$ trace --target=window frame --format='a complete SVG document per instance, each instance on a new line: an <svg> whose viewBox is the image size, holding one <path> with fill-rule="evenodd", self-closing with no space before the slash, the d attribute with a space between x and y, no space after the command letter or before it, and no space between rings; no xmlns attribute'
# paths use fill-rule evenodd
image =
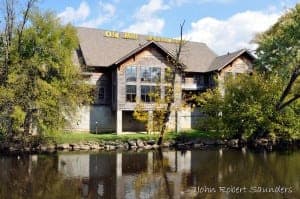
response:
<svg viewBox="0 0 300 199"><path fill-rule="evenodd" d="M141 94L140 98L142 102L147 103L151 103L155 102L155 100L156 96L152 96L151 97L151 93L156 92L158 92L159 96L156 97L159 97L160 99L161 95L161 90L160 86L148 85L141 85L140 90L141 88ZM148 88L146 92L145 93L145 88Z"/></svg>
<svg viewBox="0 0 300 199"><path fill-rule="evenodd" d="M126 85L125 90L126 88L126 102L130 102L132 103L136 102L137 92L137 86L135 85ZM128 87L129 88L130 87L134 87L134 89L129 91Z"/></svg>
<svg viewBox="0 0 300 199"><path fill-rule="evenodd" d="M125 82L136 82L137 80L137 66L127 66L125 70ZM135 74L132 76L127 76L130 74ZM131 78L135 79L133 80L129 79Z"/></svg>
<svg viewBox="0 0 300 199"><path fill-rule="evenodd" d="M161 74L162 72L161 67L147 66L141 66L140 69L140 79L141 83L152 83L161 82ZM148 76L145 76L144 73L149 74ZM153 72L156 71L158 72Z"/></svg>

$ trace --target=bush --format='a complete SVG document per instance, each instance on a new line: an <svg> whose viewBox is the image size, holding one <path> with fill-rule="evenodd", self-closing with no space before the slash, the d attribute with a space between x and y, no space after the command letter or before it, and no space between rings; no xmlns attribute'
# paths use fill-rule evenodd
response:
<svg viewBox="0 0 300 199"><path fill-rule="evenodd" d="M199 106L201 106L206 117L200 121L200 129L205 130L215 130L221 133L225 136L241 138L258 137L265 137L271 135L275 135L278 137L290 138L299 136L298 132L300 121L298 105L291 105L280 111L276 111L276 104L279 100L283 84L281 78L274 76L267 78L265 76L258 74L254 74L250 76L246 74L242 74L235 77L230 77L226 79L224 84L225 92L224 96L221 95L219 90L210 90L202 94L196 98Z"/></svg>

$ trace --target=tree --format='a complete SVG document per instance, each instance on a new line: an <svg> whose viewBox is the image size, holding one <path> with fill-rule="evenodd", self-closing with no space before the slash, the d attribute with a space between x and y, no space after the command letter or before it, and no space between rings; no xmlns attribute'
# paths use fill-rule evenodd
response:
<svg viewBox="0 0 300 199"><path fill-rule="evenodd" d="M178 77L182 76L185 67L180 61L181 57L180 56L185 42L183 39L183 33L184 21L180 26L180 39L174 56L168 56L167 58L170 66L165 69L165 79L163 83L166 84L165 88L164 99L161 99L160 94L160 89L153 91L149 93L149 97L153 98L155 101L151 127L147 125L148 131L153 131L152 126L156 126L154 130L159 130L159 137L157 143L159 145L161 145L163 141L163 138L167 130L167 125L170 119L172 111L175 111L176 115L179 108L182 104L178 104L175 95L177 94L178 86L180 83ZM142 103L138 103L135 109L133 116L138 120L149 124L148 121L149 116L147 112L144 111L144 107ZM162 82L158 82L159 85Z"/></svg>
<svg viewBox="0 0 300 199"><path fill-rule="evenodd" d="M1 130L7 134L20 133L25 136L29 134L33 127L37 127L39 132L43 132L62 127L71 116L76 107L84 103L89 101L90 88L84 82L80 74L80 69L73 65L72 56L78 46L76 31L71 25L61 25L59 19L51 12L41 13L37 10L33 10L35 0L28 0L22 17L16 16L15 5L16 1L6 1L7 8L6 12L7 18L5 22L5 30L0 33L4 39L4 46L5 56L4 60L1 64L0 101L0 116L5 119L0 121ZM18 21L14 19L22 18Z"/></svg>
<svg viewBox="0 0 300 199"><path fill-rule="evenodd" d="M284 138L299 137L300 120L298 108L298 113L296 107L291 107L289 106L279 112L277 111L275 106L281 94L281 89L284 84L284 82L281 77L275 75L270 78L266 78L264 74L254 73L252 75L244 74L226 79L224 85L225 93L223 97L217 89L208 91L195 98L197 102L206 117L202 118L199 124L199 128L210 131L218 131L221 135L226 137L245 138L268 137L267 136Z"/></svg>
<svg viewBox="0 0 300 199"><path fill-rule="evenodd" d="M257 50L257 70L262 71L267 75L278 75L283 78L285 82L285 86L280 90L283 90L281 95L276 104L276 110L279 111L288 106L300 98L300 82L299 78L300 74L300 4L297 4L294 8L290 10L279 19L270 29L263 33L257 36L256 41L259 46Z"/></svg>

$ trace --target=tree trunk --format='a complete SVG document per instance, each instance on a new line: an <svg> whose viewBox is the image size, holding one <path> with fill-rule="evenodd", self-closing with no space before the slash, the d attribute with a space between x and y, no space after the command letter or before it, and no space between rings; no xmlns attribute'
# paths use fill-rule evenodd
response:
<svg viewBox="0 0 300 199"><path fill-rule="evenodd" d="M276 110L279 111L281 110L288 105L299 98L300 98L300 94L298 93L295 94L294 97L286 102L284 102L286 98L290 92L292 88L292 87L299 76L300 74L300 65L298 65L293 72L291 76L287 86L283 92L280 98L278 103L276 105Z"/></svg>
<svg viewBox="0 0 300 199"><path fill-rule="evenodd" d="M170 98L167 104L166 112L165 112L163 120L163 124L160 131L160 135L158 141L157 140L157 145L161 145L163 142L163 138L167 128L167 124L169 121L169 120L171 113L171 109L172 105L174 102L175 96L174 98L175 92L175 83L176 74L181 74L183 70L183 66L180 63L180 57L183 45L183 29L185 21L180 26L180 40L178 48L176 51L176 57L170 60L173 60L171 64L172 65L171 72L171 90L172 90Z"/></svg>
<svg viewBox="0 0 300 199"><path fill-rule="evenodd" d="M26 113L26 116L25 117L23 127L24 125L24 136L28 136L29 135L31 131L32 123L33 109L28 109Z"/></svg>

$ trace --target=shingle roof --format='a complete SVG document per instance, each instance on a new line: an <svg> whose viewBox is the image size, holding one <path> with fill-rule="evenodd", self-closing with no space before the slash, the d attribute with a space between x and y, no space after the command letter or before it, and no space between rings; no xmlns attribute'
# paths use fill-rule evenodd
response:
<svg viewBox="0 0 300 199"><path fill-rule="evenodd" d="M236 51L232 53L228 53L224 55L216 57L214 61L211 63L210 68L209 66L210 71L214 71L218 70L219 71L221 70L233 61L238 57L245 53L252 59L255 59L252 54L245 49L241 49L241 50ZM209 72L208 70L207 72Z"/></svg>
<svg viewBox="0 0 300 199"><path fill-rule="evenodd" d="M143 35L138 35L138 38L135 40L131 39L113 38L109 37L105 37L105 31L100 29L86 28L79 27L77 30L81 49L86 65L91 66L95 66L108 67L117 62L120 58L124 57L134 50L147 43L147 36ZM212 50L208 48L206 44L197 42L192 42L188 41L184 46L182 50L181 59L181 63L188 67L185 70L188 72L205 72L210 71L211 64L217 56ZM175 55L175 51L177 46L176 43L156 42L160 45L170 53L170 54Z"/></svg>
<svg viewBox="0 0 300 199"><path fill-rule="evenodd" d="M117 65L128 59L128 58L144 49L149 46L154 46L158 48L162 51L168 56L170 56L170 58L175 59L175 57L171 54L166 49L156 42L154 41L149 41L145 43L146 44L141 45L137 48L130 52L126 55L122 57L118 60L115 62L113 63Z"/></svg>

